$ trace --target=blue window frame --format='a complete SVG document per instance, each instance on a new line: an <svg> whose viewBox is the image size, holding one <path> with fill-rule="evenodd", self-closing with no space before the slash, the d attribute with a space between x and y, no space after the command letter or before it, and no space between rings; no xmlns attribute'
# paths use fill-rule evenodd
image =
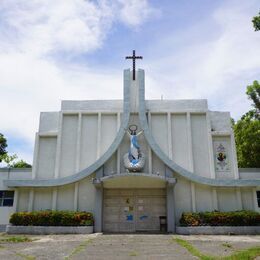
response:
<svg viewBox="0 0 260 260"><path fill-rule="evenodd" d="M11 207L13 206L14 196L14 191L6 191L8 190L4 191L2 191L4 190L0 191L0 207Z"/></svg>

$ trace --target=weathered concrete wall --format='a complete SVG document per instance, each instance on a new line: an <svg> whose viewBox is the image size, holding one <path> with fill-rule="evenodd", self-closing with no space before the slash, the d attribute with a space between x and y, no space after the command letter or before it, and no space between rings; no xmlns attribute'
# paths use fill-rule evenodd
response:
<svg viewBox="0 0 260 260"><path fill-rule="evenodd" d="M240 168L239 171L239 178L242 179L260 179L260 168Z"/></svg>
<svg viewBox="0 0 260 260"><path fill-rule="evenodd" d="M96 113L97 114L82 115L82 125L81 136L80 157L80 170L85 168L89 166L90 164L94 163L97 157L97 150L98 130L98 114Z"/></svg>
<svg viewBox="0 0 260 260"><path fill-rule="evenodd" d="M208 135L206 120L206 115L200 114L193 114L195 115L191 115L191 127L192 143L192 147L194 166L195 173L201 176L208 177L210 177L209 156L209 151L208 146L209 146L207 137Z"/></svg>
<svg viewBox="0 0 260 260"><path fill-rule="evenodd" d="M190 212L192 211L191 190L190 182L183 178L179 178L178 177L177 182L174 188L174 195L175 213L176 223L178 224L182 213L185 212Z"/></svg>
<svg viewBox="0 0 260 260"><path fill-rule="evenodd" d="M58 187L57 205L57 210L74 210L74 196L75 184L69 184L71 185L67 185Z"/></svg>
<svg viewBox="0 0 260 260"><path fill-rule="evenodd" d="M93 226L77 226L79 227L73 226L62 226L64 227L56 226L48 226L50 227L42 226L16 226L8 225L6 228L6 232L9 234L29 234L38 235L57 234L89 234L93 233Z"/></svg>
<svg viewBox="0 0 260 260"><path fill-rule="evenodd" d="M256 235L260 234L260 227L258 226L241 226L243 227L232 226L228 227L224 226L216 227L210 226L190 227L182 227L178 226L177 228L176 226L176 232L177 234L188 235L197 235L201 234L206 235L227 235L231 234L242 235Z"/></svg>
<svg viewBox="0 0 260 260"><path fill-rule="evenodd" d="M96 196L96 189L92 183L92 179L94 176L92 175L79 182L78 199L78 210L81 211L86 211L94 213L95 204Z"/></svg>
<svg viewBox="0 0 260 260"><path fill-rule="evenodd" d="M55 172L55 161L56 155L57 141L57 137L55 136L50 137L46 136L47 137L39 137L38 163L36 167L37 178L42 179L47 179L54 178Z"/></svg>
<svg viewBox="0 0 260 260"><path fill-rule="evenodd" d="M248 210L254 210L254 201L253 192L255 192L251 189L249 188L241 188L241 195L242 205L243 209Z"/></svg>
<svg viewBox="0 0 260 260"><path fill-rule="evenodd" d="M51 210L52 208L52 189L50 188L40 188L34 190L34 191L33 210L44 210L48 209Z"/></svg>
<svg viewBox="0 0 260 260"><path fill-rule="evenodd" d="M172 157L175 162L183 167L188 169L189 167L190 159L188 155L189 155L189 149L188 134L187 115L185 114L172 114L171 117L171 127L172 145L171 150L172 148Z"/></svg>
<svg viewBox="0 0 260 260"><path fill-rule="evenodd" d="M200 185L196 184L195 187L195 191L196 211L200 212L201 211L210 211L214 210L212 192L212 188L204 185Z"/></svg>
<svg viewBox="0 0 260 260"><path fill-rule="evenodd" d="M63 118L62 126L61 143L61 148L60 167L59 176L63 177L71 175L75 173L76 162L77 136L78 115L64 115Z"/></svg>
<svg viewBox="0 0 260 260"><path fill-rule="evenodd" d="M19 190L19 194L17 204L17 211L28 211L29 205L29 195L30 191L29 189L21 188L22 189L17 189Z"/></svg>
<svg viewBox="0 0 260 260"><path fill-rule="evenodd" d="M218 202L218 206L220 211L231 211L241 209L239 205L238 204L239 202L237 201L236 190L233 188L224 188L220 189L221 188L217 189Z"/></svg>

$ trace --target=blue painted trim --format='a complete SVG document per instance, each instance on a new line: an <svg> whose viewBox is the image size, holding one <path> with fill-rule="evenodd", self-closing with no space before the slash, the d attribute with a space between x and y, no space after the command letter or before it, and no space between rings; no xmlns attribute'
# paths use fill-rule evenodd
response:
<svg viewBox="0 0 260 260"><path fill-rule="evenodd" d="M115 139L106 152L94 163L85 169L75 174L70 176L53 179L49 179L43 180L39 179L27 180L4 180L4 185L11 187L47 187L60 186L73 183L79 181L95 172L106 163L115 152L122 141L125 134L125 130L128 126L130 115L130 86L131 78L130 69L124 71L124 95L123 120L121 124L120 128Z"/></svg>
<svg viewBox="0 0 260 260"><path fill-rule="evenodd" d="M230 187L259 186L260 184L260 179L253 180L239 179L231 179L225 180L213 179L200 176L185 169L174 162L164 153L156 142L148 126L146 114L145 97L145 93L144 70L138 70L139 92L139 117L141 128L143 129L145 137L148 143L153 151L168 167L181 176L194 182L201 184L212 186Z"/></svg>

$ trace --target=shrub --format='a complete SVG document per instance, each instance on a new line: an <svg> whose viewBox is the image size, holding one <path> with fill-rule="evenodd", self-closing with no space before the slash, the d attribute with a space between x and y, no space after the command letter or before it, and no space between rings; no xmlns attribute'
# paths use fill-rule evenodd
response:
<svg viewBox="0 0 260 260"><path fill-rule="evenodd" d="M180 220L180 225L183 226L260 226L260 213L259 213L252 211L246 211L242 210L244 211L222 212L217 211L209 212L187 213L183 213Z"/></svg>
<svg viewBox="0 0 260 260"><path fill-rule="evenodd" d="M55 211L47 210L45 211L22 212L13 213L10 218L10 223L14 225L31 226L92 226L94 223L93 214L88 212L61 211Z"/></svg>

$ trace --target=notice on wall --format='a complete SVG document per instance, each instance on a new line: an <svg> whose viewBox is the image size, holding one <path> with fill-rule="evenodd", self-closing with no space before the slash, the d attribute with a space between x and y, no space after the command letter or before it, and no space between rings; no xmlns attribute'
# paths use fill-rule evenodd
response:
<svg viewBox="0 0 260 260"><path fill-rule="evenodd" d="M130 214L126 216L126 220L129 221L133 221L133 216L134 215Z"/></svg>
<svg viewBox="0 0 260 260"><path fill-rule="evenodd" d="M138 206L138 210L141 211L143 211L143 206Z"/></svg>
<svg viewBox="0 0 260 260"><path fill-rule="evenodd" d="M226 141L214 141L214 145L215 161L215 167L216 171L223 172L230 171L229 161L228 144Z"/></svg>
<svg viewBox="0 0 260 260"><path fill-rule="evenodd" d="M143 199L138 199L138 203L142 204L143 203Z"/></svg>

